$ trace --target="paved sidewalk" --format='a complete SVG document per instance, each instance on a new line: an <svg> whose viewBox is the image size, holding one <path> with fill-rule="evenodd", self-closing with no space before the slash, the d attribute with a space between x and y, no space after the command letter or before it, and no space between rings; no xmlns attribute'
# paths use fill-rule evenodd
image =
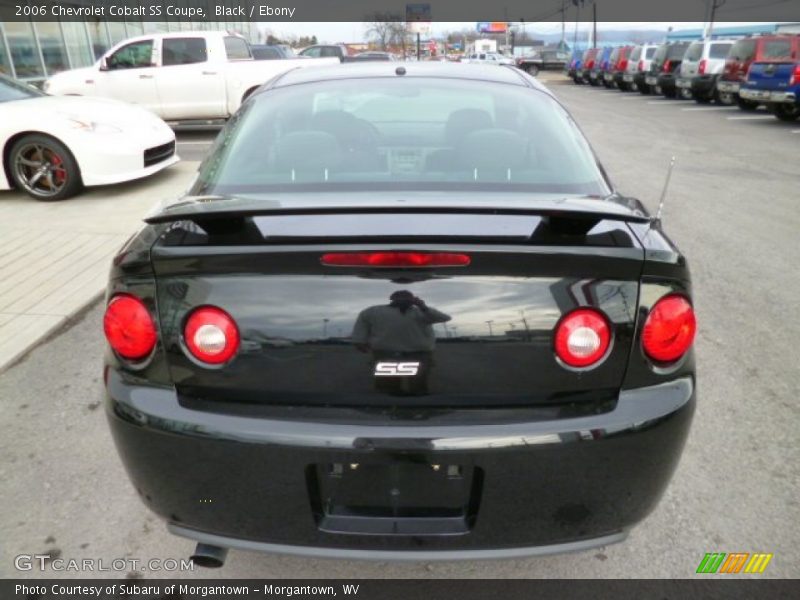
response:
<svg viewBox="0 0 800 600"><path fill-rule="evenodd" d="M0 373L93 300L105 289L111 259L118 249L142 224L141 219L153 205L162 200L178 196L186 187L197 169L197 162L184 162L147 179L127 184L90 189L75 198L56 203L39 202L16 192L0 192Z"/></svg>

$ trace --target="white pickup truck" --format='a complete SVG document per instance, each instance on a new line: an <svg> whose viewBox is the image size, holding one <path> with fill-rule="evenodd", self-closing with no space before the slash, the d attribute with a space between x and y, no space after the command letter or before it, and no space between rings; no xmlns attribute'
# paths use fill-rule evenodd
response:
<svg viewBox="0 0 800 600"><path fill-rule="evenodd" d="M293 68L340 63L337 58L310 58L264 61L253 60L248 42L239 35L223 32L182 32L140 36L123 41L111 49L94 66L57 73L45 82L44 91L52 95L80 95L112 98L143 106L168 121L225 119L233 115L247 96L270 79Z"/></svg>

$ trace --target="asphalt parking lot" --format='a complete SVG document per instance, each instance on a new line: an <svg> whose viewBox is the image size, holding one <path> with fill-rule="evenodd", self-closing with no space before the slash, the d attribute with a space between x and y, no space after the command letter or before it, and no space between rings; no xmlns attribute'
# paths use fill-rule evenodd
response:
<svg viewBox="0 0 800 600"><path fill-rule="evenodd" d="M800 577L800 447L797 443L800 387L797 364L800 327L794 308L800 295L800 212L798 208L800 125L781 122L767 114L745 114L733 108L700 105L553 81L552 88L583 128L617 187L655 210L671 155L677 162L663 214L664 225L691 261L699 329L697 341L699 404L690 438L676 475L658 508L624 543L582 553L521 560L448 563L387 564L261 555L232 551L223 570L188 573L147 572L146 576L303 577L496 577L500 578L691 577L706 552L767 552L775 554L763 577ZM192 542L169 536L162 524L144 509L127 479L108 433L102 407L101 357L104 350L99 303L93 306L75 323L0 376L1 397L0 480L4 481L0 518L0 576L42 577L40 571L15 572L14 555L46 553L63 558L184 558L193 550ZM185 160L199 161L214 136L214 131L179 132L179 152ZM48 572L52 577L77 576L73 573Z"/></svg>

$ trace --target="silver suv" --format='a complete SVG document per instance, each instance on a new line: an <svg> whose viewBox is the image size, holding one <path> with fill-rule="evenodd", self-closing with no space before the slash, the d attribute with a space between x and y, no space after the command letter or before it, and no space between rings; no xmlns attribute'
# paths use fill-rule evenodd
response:
<svg viewBox="0 0 800 600"><path fill-rule="evenodd" d="M687 99L693 98L699 103L706 103L716 100L720 103L720 97L716 88L716 83L724 69L726 57L736 40L707 40L693 42L687 50L682 62L679 75L676 83L682 98Z"/></svg>
<svg viewBox="0 0 800 600"><path fill-rule="evenodd" d="M625 72L623 75L623 82L627 87L627 89L637 88L642 93L650 93L650 90L645 81L645 74L649 70L651 61L655 53L658 46L654 44L635 45L629 57Z"/></svg>

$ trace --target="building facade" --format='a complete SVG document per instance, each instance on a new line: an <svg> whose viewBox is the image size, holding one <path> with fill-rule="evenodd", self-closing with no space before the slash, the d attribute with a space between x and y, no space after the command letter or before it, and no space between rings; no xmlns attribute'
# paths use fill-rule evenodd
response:
<svg viewBox="0 0 800 600"><path fill-rule="evenodd" d="M39 82L60 71L88 66L94 63L111 47L128 38L149 33L163 33L173 31L208 30L225 30L238 32L252 42L256 42L258 38L257 24L250 22L157 22L136 20L112 21L101 19L88 19L83 21L19 22L0 22L0 72L15 78L31 82Z"/></svg>

